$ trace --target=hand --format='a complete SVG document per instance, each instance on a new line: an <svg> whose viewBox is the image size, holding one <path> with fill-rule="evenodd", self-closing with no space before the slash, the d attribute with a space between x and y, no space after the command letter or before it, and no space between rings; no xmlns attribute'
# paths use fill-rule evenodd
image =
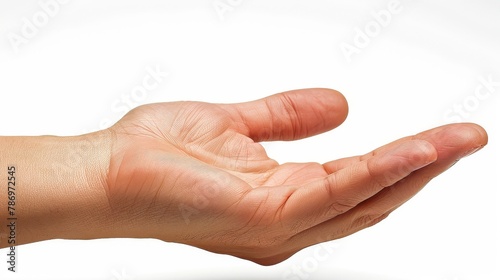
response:
<svg viewBox="0 0 500 280"><path fill-rule="evenodd" d="M472 124L459 124L443 126L392 142L367 154L323 163L287 163L280 165L268 156L259 142L264 141L300 139L330 130L341 124L347 116L347 102L339 92L326 89L309 89L286 92L255 101L237 104L214 104L195 102L182 102L151 104L135 108L109 130L112 136L111 155L105 190L111 209L109 215L117 222L108 236L157 238L163 240L188 244L214 252L228 254L266 265L281 262L303 248L321 242L344 237L379 222L415 194L427 183L463 157L486 145L488 137L482 127ZM325 152L334 148L324 147Z"/></svg>

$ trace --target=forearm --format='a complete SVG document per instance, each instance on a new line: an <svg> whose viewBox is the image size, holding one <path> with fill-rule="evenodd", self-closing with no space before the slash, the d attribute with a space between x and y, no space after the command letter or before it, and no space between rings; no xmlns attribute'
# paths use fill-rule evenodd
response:
<svg viewBox="0 0 500 280"><path fill-rule="evenodd" d="M51 239L60 238L71 239L75 238L84 239L102 236L105 229L108 225L106 219L109 208L105 189L107 170L109 165L110 137L108 131L101 131L96 133L72 137L41 136L33 137L0 137L0 248ZM15 245L9 225L15 222Z"/></svg>

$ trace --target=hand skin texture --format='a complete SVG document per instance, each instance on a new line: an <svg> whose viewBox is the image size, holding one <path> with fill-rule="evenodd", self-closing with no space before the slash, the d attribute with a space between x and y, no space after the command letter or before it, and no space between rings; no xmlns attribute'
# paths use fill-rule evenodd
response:
<svg viewBox="0 0 500 280"><path fill-rule="evenodd" d="M301 139L333 129L345 120L348 111L346 99L338 92L328 89L304 89L277 94L260 100L236 104L213 104L198 102L177 102L150 104L135 108L109 129L74 137L41 136L37 137L0 137L0 183L7 185L7 166L16 165L17 198L16 213L18 218L16 245L51 239L89 239L114 237L151 238L187 244L218 253L228 254L264 265L279 263L307 246L347 236L377 223L417 193L433 178L446 170L463 157L487 145L487 134L480 126L473 124L455 124L439 127L397 140L364 155L340 159L325 163L278 163L268 157L259 142L264 141ZM1 226L0 247L8 247L6 228ZM0 211L0 221L6 221L6 211ZM5 195L0 204L6 206ZM327 154L331 147L323 147Z"/></svg>

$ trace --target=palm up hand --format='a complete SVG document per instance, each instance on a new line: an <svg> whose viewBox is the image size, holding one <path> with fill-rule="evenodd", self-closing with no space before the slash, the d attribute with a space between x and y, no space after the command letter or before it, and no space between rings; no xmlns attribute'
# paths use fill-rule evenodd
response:
<svg viewBox="0 0 500 280"><path fill-rule="evenodd" d="M417 193L427 183L464 156L486 145L487 135L481 127L473 124L457 124L440 127L395 141L364 155L341 159L325 163L287 163L280 165L268 156L259 141L293 140L307 137L333 129L342 123L347 115L347 104L341 93L326 89L309 89L286 92L251 102L235 104L213 104L197 102L178 102L150 104L136 108L111 128L112 135L111 160L107 176L106 193L114 216L123 221L120 235L124 237L153 237L163 240L188 244L214 252L228 254L266 265L281 262L303 248L318 243L343 237L375 224Z"/></svg>

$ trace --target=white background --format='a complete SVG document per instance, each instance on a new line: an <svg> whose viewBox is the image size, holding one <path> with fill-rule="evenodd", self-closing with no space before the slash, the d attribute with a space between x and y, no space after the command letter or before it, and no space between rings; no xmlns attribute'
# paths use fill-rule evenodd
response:
<svg viewBox="0 0 500 280"><path fill-rule="evenodd" d="M187 1L69 1L53 6L49 16L40 3L51 1L3 1L0 6L0 135L72 135L100 129L106 124L117 120L125 113L122 97L131 97L134 87L140 85L149 67L170 73L156 88L129 105L178 100L200 100L210 102L233 102L250 100L286 90L310 87L329 87L343 92L350 104L350 114L346 122L336 130L302 141L265 143L269 155L280 161L325 161L366 152L394 139L457 120L480 123L490 134L490 144L476 155L463 160L431 183L413 199L380 224L349 237L324 244L330 251L318 245L304 250L281 264L265 268L233 257L212 254L195 248L153 240L48 241L19 247L19 274L7 273L6 250L0 250L0 279L384 279L422 279L431 280L500 279L500 257L499 132L500 86L496 84L481 101L474 94L481 77L500 82L500 1L398 1L400 8L380 25L373 14L388 9L389 1L284 1L255 0ZM370 34L369 41L355 42L356 31L367 29ZM347 57L340 47L348 44L358 50ZM294 267L300 268L306 274L284 278ZM466 106L462 116L452 112L457 105ZM213 4L229 5L230 9L218 12ZM314 257L317 251L329 252L327 259ZM36 28L26 31L30 22Z"/></svg>

